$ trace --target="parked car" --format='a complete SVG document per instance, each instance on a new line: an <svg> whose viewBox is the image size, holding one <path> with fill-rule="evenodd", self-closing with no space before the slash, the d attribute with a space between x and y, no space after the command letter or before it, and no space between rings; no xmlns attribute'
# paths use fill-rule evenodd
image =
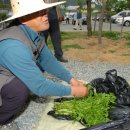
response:
<svg viewBox="0 0 130 130"><path fill-rule="evenodd" d="M115 22L116 22L116 23L121 25L122 24L125 26L130 26L130 16L124 17L124 19L123 21L123 17L119 18L117 18Z"/></svg>
<svg viewBox="0 0 130 130"><path fill-rule="evenodd" d="M87 25L87 16L84 14L82 14L82 25ZM73 16L72 23L74 25L75 25L77 16L77 14L76 12Z"/></svg>
<svg viewBox="0 0 130 130"><path fill-rule="evenodd" d="M130 10L124 10L126 11L122 11L120 12L115 15L111 16L111 22L114 23L115 23L117 18L120 18L130 16Z"/></svg>
<svg viewBox="0 0 130 130"><path fill-rule="evenodd" d="M109 21L111 19L108 17L104 16L103 18L103 22ZM99 21L100 19L100 17L98 16L96 17L92 17L92 20L96 21L95 20Z"/></svg>

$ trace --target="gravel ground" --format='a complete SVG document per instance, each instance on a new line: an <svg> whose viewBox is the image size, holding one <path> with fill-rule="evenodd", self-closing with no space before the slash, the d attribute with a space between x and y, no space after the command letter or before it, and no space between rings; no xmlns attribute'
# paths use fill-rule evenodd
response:
<svg viewBox="0 0 130 130"><path fill-rule="evenodd" d="M107 70L116 69L118 75L123 77L127 80L129 80L130 78L130 65L116 64L112 64L96 62L88 62L90 63L72 60L65 64L63 64L63 65L72 72L75 77L79 79L86 80L88 82L92 80L93 79L101 77L101 78L105 78L105 73ZM20 127L20 130L35 130L35 128L40 119L40 118L42 114L41 113L43 112L46 105L46 100L48 99L44 99L44 103L37 103L33 101L30 101L27 107L24 112L17 117L15 121L17 122L19 127ZM45 73L44 75L48 78L49 78L55 81L59 81L59 82L61 81Z"/></svg>

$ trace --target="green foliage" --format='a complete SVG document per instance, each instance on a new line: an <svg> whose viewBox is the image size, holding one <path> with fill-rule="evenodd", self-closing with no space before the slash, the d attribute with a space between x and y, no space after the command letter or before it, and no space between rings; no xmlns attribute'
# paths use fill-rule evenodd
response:
<svg viewBox="0 0 130 130"><path fill-rule="evenodd" d="M114 32L104 31L102 34L103 37L106 37L113 40L118 40L120 37L120 32ZM97 36L98 34L98 32L94 32L96 33L92 34Z"/></svg>
<svg viewBox="0 0 130 130"><path fill-rule="evenodd" d="M111 13L112 11L116 13L115 14L123 10L126 10L130 8L129 5L130 5L130 1L128 0L107 0L106 3L106 11L108 12L107 15L109 14L112 15ZM97 4L101 6L101 2L102 4L101 0L96 0Z"/></svg>
<svg viewBox="0 0 130 130"><path fill-rule="evenodd" d="M102 36L105 37L115 40L118 40L120 37L120 33L118 32L104 32Z"/></svg>
<svg viewBox="0 0 130 130"><path fill-rule="evenodd" d="M108 122L110 121L109 116L109 111L113 106L111 105L116 103L115 102L116 97L112 94L98 93L93 96L91 95L87 96L89 97L80 98L76 98L73 100L68 101L64 101L60 103L55 103L54 105L54 109L56 112L56 114L65 115L70 116L76 121L82 122L85 126L89 127L98 124Z"/></svg>
<svg viewBox="0 0 130 130"><path fill-rule="evenodd" d="M83 0L77 0L77 5L81 6L80 7L81 9L82 7L85 3L85 1Z"/></svg>

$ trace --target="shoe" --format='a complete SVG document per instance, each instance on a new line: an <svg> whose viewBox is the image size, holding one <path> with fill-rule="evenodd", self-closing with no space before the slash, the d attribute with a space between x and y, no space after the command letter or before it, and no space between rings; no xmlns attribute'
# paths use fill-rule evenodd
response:
<svg viewBox="0 0 130 130"><path fill-rule="evenodd" d="M78 29L74 28L72 29L76 30Z"/></svg>
<svg viewBox="0 0 130 130"><path fill-rule="evenodd" d="M69 61L66 59L62 56L63 57L56 57L58 61L66 63L67 62Z"/></svg>
<svg viewBox="0 0 130 130"><path fill-rule="evenodd" d="M1 125L0 128L0 130L19 130L19 128L16 122L12 122L10 123L5 125Z"/></svg>

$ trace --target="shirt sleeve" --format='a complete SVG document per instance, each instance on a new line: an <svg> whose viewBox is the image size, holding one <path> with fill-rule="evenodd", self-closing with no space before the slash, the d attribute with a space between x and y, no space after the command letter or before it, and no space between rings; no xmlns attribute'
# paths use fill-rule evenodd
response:
<svg viewBox="0 0 130 130"><path fill-rule="evenodd" d="M33 60L32 54L30 49L24 44L17 40L13 40L9 39L10 40L5 40L1 42L0 48L1 52L0 54L1 64L2 65L8 69L17 77L22 81L23 81L28 88L34 93L40 96L59 96L70 95L71 91L70 86L65 86L61 84L57 83L54 82L45 78L42 73ZM49 67L48 65L47 69Z"/></svg>
<svg viewBox="0 0 130 130"><path fill-rule="evenodd" d="M41 52L39 59L39 64L40 62L41 67L49 73L50 73L55 76L61 79L62 80L66 81L66 82L70 83L70 81L72 78L72 76L70 72L58 61L57 60L51 52L46 45L45 46Z"/></svg>

